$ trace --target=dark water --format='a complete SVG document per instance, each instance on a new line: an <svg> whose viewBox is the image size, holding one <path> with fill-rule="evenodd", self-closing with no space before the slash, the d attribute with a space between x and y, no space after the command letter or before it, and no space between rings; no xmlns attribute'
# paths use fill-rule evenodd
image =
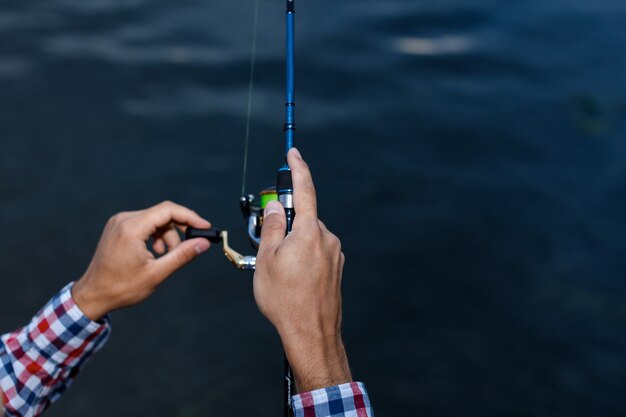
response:
<svg viewBox="0 0 626 417"><path fill-rule="evenodd" d="M529 0L522 2L486 0L345 0L337 2L303 1L298 5L298 145L315 171L323 220L342 238L348 260L345 281L345 333L355 377L367 383L379 416L612 416L626 415L626 140L626 3L622 0ZM139 0L5 0L0 3L0 310L2 330L20 325L65 282L78 278L86 267L105 220L116 211L145 207L167 198L192 207L237 236L235 245L245 247L244 231L238 210L253 1L236 2ZM276 335L255 309L249 276L237 272L215 251L174 277L146 305L114 315L114 338L49 416L277 416L281 411L281 353ZM283 2L263 0L261 6L249 187L253 191L271 183L280 160L283 101Z"/></svg>

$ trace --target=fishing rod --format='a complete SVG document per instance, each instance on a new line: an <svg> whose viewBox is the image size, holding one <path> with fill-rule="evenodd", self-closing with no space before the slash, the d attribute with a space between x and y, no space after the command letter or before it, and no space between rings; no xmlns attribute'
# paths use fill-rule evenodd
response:
<svg viewBox="0 0 626 417"><path fill-rule="evenodd" d="M287 154L294 145L294 139L296 127L295 120L295 0L286 0L286 94L284 131L285 137L285 152L284 163L278 170L275 187L269 187L259 193L258 200L254 194L245 194L245 183L247 159L247 146L249 130L251 95L253 85L254 65L254 55L256 47L256 30L258 14L258 0L257 0L255 14L255 25L250 80L250 93L248 105L248 125L246 131L246 147L244 159L244 168L242 194L239 200L241 210L247 225L247 233L251 244L254 249L258 249L261 242L261 233L265 208L270 201L279 201L284 207L287 221L286 234L291 232L295 214L293 198L293 188L291 172L287 162ZM228 231L216 229L198 229L189 227L186 232L186 239L199 238L204 238L216 244L222 243L224 255L240 270L256 270L256 256L242 255L229 246ZM292 370L285 354L284 359L284 417L293 417L292 400L295 390Z"/></svg>
<svg viewBox="0 0 626 417"><path fill-rule="evenodd" d="M294 139L296 127L295 122L295 15L294 0L287 0L286 29L286 94L284 131L285 135L285 150L284 163L278 170L276 182L276 186L266 188L260 192L258 198L253 194L245 194L245 188L239 200L241 210L247 225L247 232L250 242L254 249L258 249L261 241L261 232L265 208L270 201L279 201L284 207L287 220L287 234L291 231L295 214L293 199L293 189L291 171L287 162L287 154L294 145ZM247 270L256 270L256 256L244 256L229 246L228 231L216 229L198 229L189 227L186 232L186 239L199 238L204 238L216 244L222 243L225 255L238 269Z"/></svg>
<svg viewBox="0 0 626 417"><path fill-rule="evenodd" d="M280 203L284 206L286 215L286 235L291 232L294 219L296 214L295 211L293 197L293 188L291 171L287 162L287 154L294 144L295 128L295 36L295 0L287 0L286 25L286 102L285 106L286 116L286 121L284 126L285 136L285 164L279 169L277 179L277 192ZM293 417L292 400L294 389L293 373L285 353L284 358L284 417Z"/></svg>

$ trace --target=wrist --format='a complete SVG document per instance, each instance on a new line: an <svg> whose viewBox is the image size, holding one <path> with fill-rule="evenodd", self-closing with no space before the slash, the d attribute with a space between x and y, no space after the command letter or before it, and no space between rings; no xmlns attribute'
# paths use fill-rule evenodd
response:
<svg viewBox="0 0 626 417"><path fill-rule="evenodd" d="M87 280L83 277L73 285L71 292L73 300L76 305L86 317L92 321L99 321L109 312L100 302L96 292L91 290Z"/></svg>
<svg viewBox="0 0 626 417"><path fill-rule="evenodd" d="M326 387L352 382L352 378L344 345L340 337L325 337L320 335L315 337L303 337L283 342L288 360L292 368L298 392L307 392Z"/></svg>

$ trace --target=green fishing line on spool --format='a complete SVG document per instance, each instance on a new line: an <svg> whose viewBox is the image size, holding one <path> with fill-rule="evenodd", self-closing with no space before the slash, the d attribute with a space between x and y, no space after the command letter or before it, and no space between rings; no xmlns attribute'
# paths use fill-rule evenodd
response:
<svg viewBox="0 0 626 417"><path fill-rule="evenodd" d="M260 192L260 207L261 209L265 209L267 205L270 201L278 201L278 196L277 191L275 187L271 187L264 190Z"/></svg>

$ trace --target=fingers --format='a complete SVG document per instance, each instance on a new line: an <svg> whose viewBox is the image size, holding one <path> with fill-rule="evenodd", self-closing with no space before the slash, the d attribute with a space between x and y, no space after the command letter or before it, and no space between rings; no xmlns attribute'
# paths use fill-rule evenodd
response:
<svg viewBox="0 0 626 417"><path fill-rule="evenodd" d="M133 217L127 220L141 237L145 240L156 232L160 228L171 223L175 223L181 225L187 225L199 228L210 228L211 224L193 211L187 208L172 202L166 201L139 213Z"/></svg>
<svg viewBox="0 0 626 417"><path fill-rule="evenodd" d="M346 260L345 256L343 252L341 252L340 255L340 257L338 269L338 277L340 284L342 281L343 277L343 273L345 265L345 260Z"/></svg>
<svg viewBox="0 0 626 417"><path fill-rule="evenodd" d="M261 243L259 249L259 257L262 258L265 254L274 253L285 237L286 233L286 217L284 207L279 202L273 201L267 204L264 213L264 218L262 230Z"/></svg>
<svg viewBox="0 0 626 417"><path fill-rule="evenodd" d="M336 256L337 272L336 276L337 276L341 283L344 268L345 264L345 256L342 251L342 247L340 239L328 229L324 223L320 220L317 220L321 231L328 246Z"/></svg>
<svg viewBox="0 0 626 417"><path fill-rule="evenodd" d="M302 158L298 150L293 147L288 154L288 163L292 173L292 177L294 192L294 205L296 213L295 223L303 221L317 220L317 208L316 193L311 173L308 166Z"/></svg>
<svg viewBox="0 0 626 417"><path fill-rule="evenodd" d="M173 224L170 224L166 226L157 230L155 234L152 236L153 240L153 244L152 246L154 250L157 254L161 255L165 253L166 249L170 251L174 249L181 243L181 239L180 235L178 231L183 228Z"/></svg>
<svg viewBox="0 0 626 417"><path fill-rule="evenodd" d="M163 255L166 251L166 247L165 243L163 239L159 237L160 238L155 238L155 239L152 246L154 251L159 255Z"/></svg>
<svg viewBox="0 0 626 417"><path fill-rule="evenodd" d="M167 246L170 251L176 248L181 242L181 238L176 227L171 227L167 230L166 230L162 237Z"/></svg>
<svg viewBox="0 0 626 417"><path fill-rule="evenodd" d="M159 284L179 269L188 264L200 254L207 251L210 247L210 241L200 238L198 239L193 239L183 242L165 255L154 261L153 265L155 278Z"/></svg>

